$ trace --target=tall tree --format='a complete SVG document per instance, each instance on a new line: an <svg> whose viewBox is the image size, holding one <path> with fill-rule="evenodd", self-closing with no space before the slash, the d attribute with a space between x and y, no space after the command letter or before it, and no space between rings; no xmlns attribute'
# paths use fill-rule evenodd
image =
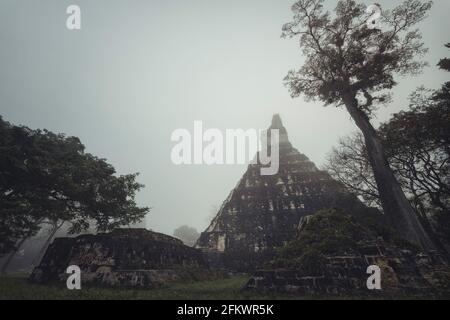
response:
<svg viewBox="0 0 450 320"><path fill-rule="evenodd" d="M381 125L378 131L384 145L390 165L423 224L438 246L450 248L450 104L450 82L444 84L440 90L432 91L420 88L411 95L409 109L396 114L387 122ZM341 140L338 146L333 149L328 158L325 168L337 179L346 185L349 189L362 198L370 205L381 205L380 199L362 135L357 133ZM446 59L442 59L438 65L445 70L450 71L450 67L444 68Z"/></svg>
<svg viewBox="0 0 450 320"><path fill-rule="evenodd" d="M380 138L370 121L379 105L390 100L390 92L396 84L393 76L416 74L427 64L420 59L427 51L422 41L420 32L412 28L423 20L431 7L431 2L408 0L392 10L384 10L378 28L372 28L370 23L372 14L367 12L367 7L352 0L342 0L338 2L332 19L332 14L323 7L323 0L299 0L292 7L294 15L293 21L283 26L283 37L300 37L300 45L306 61L300 70L289 72L285 80L293 98L303 95L310 99L323 101L327 105L344 106L363 134L365 143L384 211L392 225L403 238L425 249L433 249L433 245L401 188L388 163L384 148Z"/></svg>
<svg viewBox="0 0 450 320"><path fill-rule="evenodd" d="M135 201L135 194L144 186L136 182L137 174L116 176L114 168L104 160L87 153L78 138L55 134L49 131L33 130L23 127L14 126L0 119L0 129L2 134L0 140L0 254L14 251L28 238L36 234L44 222L57 227L66 222L70 226L69 233L79 233L93 226L99 231L107 231L122 226L138 222L144 218L150 209L138 207ZM12 254L3 267L3 272L12 258Z"/></svg>

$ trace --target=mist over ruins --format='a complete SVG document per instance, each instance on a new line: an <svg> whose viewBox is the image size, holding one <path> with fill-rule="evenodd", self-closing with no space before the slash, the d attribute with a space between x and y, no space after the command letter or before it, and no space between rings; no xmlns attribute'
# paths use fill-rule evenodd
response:
<svg viewBox="0 0 450 320"><path fill-rule="evenodd" d="M450 84L449 1L405 0L370 2L359 0L291 0L201 1L109 1L106 11L102 1L16 1L0 3L0 85L0 300L123 299L176 301L162 315L211 317L220 313L207 300L266 300L267 304L225 304L225 315L274 315L271 300L338 299L450 299ZM193 305L185 300L205 300L205 304Z"/></svg>

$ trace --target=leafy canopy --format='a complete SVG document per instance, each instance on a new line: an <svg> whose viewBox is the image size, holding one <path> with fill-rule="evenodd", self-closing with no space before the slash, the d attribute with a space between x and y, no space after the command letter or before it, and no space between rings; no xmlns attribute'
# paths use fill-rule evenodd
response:
<svg viewBox="0 0 450 320"><path fill-rule="evenodd" d="M68 137L45 130L32 130L28 128L11 125L0 118L0 254L13 250L17 241L35 234L40 228L42 223L60 221L70 222L70 233L78 233L89 228L91 223L99 231L107 231L123 225L135 223L143 219L148 212L149 208L141 208L136 205L135 194L144 186L136 182L137 174L116 176L114 168L104 160L85 152L85 148L77 137Z"/></svg>
<svg viewBox="0 0 450 320"><path fill-rule="evenodd" d="M394 74L405 75L418 73L427 64L420 59L427 51L423 44L420 32L411 28L426 17L427 12L431 7L432 1L407 0L392 10L383 10L379 28L371 29L367 23L372 14L366 12L367 7L352 0L339 0L333 15L324 9L323 0L299 0L291 7L294 14L293 21L283 25L283 37L299 37L303 55L306 60L301 69L290 71L284 81L290 90L292 97L303 95L308 99L324 101L326 105L332 104L341 105L344 95L358 98L360 110L370 117L378 103L384 103L390 100L389 91L396 85Z"/></svg>

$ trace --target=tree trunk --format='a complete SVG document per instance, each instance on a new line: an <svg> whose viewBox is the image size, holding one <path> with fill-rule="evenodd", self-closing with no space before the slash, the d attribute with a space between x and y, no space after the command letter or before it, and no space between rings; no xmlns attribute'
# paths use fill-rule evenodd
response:
<svg viewBox="0 0 450 320"><path fill-rule="evenodd" d="M424 229L437 249L443 252L450 253L446 247L443 244L441 240L437 234L436 231L426 213L426 209L422 201L415 190L412 185L410 188L412 193L414 197L414 203L416 212L418 212L418 216L419 220L424 228Z"/></svg>
<svg viewBox="0 0 450 320"><path fill-rule="evenodd" d="M370 163L372 167L380 196L383 210L392 226L398 233L403 238L425 250L434 250L435 247L420 222L418 218L389 165L380 138L365 113L360 110L358 106L358 102L355 97L351 95L347 95L343 99L346 108L357 125L364 135L366 147Z"/></svg>
<svg viewBox="0 0 450 320"><path fill-rule="evenodd" d="M62 224L55 223L52 225L52 229L49 234L44 244L37 255L34 259L33 261L33 265L35 266L39 265L46 251L54 237L58 230L63 226L64 222L60 223Z"/></svg>

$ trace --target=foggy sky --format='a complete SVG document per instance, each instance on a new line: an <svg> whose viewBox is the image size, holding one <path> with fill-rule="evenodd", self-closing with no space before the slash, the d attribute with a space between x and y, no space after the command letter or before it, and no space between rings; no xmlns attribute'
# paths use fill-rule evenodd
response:
<svg viewBox="0 0 450 320"><path fill-rule="evenodd" d="M35 128L43 128L79 137L90 153L108 160L120 174L140 172L139 181L147 186L138 195L138 204L153 207L146 224L153 230L170 234L180 225L188 224L201 231L207 226L212 207L220 205L245 171L246 166L174 166L169 157L174 143L170 141L171 132L179 128L193 129L194 120L201 120L206 128L230 129L267 128L274 113L280 113L293 145L320 166L333 145L343 136L357 129L344 110L291 98L282 81L289 69L301 67L303 60L296 40L284 40L280 38L282 24L290 21L292 0L94 0L0 0L0 113L7 121ZM435 67L439 59L450 55L444 44L450 41L450 1L437 0L428 19L420 25L430 51L426 58L431 64L420 77L399 79L400 85L394 89L394 103L379 111L377 121L386 121L393 112L407 108L407 96L419 85L437 89L449 76ZM82 14L82 31L66 30L66 8L71 4L80 5ZM389 7L401 1L379 1ZM337 1L327 1L330 6Z"/></svg>

